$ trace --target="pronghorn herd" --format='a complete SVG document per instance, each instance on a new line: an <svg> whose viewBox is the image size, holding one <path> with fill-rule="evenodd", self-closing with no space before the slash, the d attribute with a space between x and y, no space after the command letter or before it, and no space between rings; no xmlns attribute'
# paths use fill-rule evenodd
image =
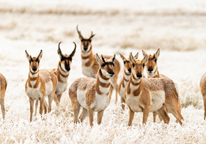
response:
<svg viewBox="0 0 206 144"><path fill-rule="evenodd" d="M74 117L74 123L82 122L88 114L89 118L90 126L93 126L93 120L94 112L97 112L97 123L101 124L104 112L104 111L109 105L113 91L115 90L115 102L118 103L118 94L120 95L122 110L124 110L126 104L129 109L129 115L128 126L131 126L135 112L143 112L143 123L146 123L150 112L153 112L153 121L156 122L156 114L165 123L169 123L170 119L168 115L169 112L174 115L176 121L182 125L184 119L181 113L182 106L180 102L177 83L171 79L159 73L157 63L158 58L160 54L160 48L153 54L147 54L143 49L142 52L144 57L142 60L138 59L139 52L134 57L130 51L129 57L119 53L123 63L123 76L119 84L117 81L121 68L120 63L116 58L116 54L109 56L105 55L93 54L92 47L92 39L95 35L91 31L91 35L88 39L83 37L77 26L76 28L81 44L81 50L82 72L86 77L82 77L75 80L69 87L68 92L72 105ZM54 99L58 110L61 99L62 93L66 91L68 86L67 82L70 74L72 60L76 51L76 44L74 41L74 48L71 54L63 54L60 47L61 41L58 45L57 53L60 58L58 65L56 69L40 69L40 61L43 55L42 49L37 57L33 57L25 51L29 64L29 71L28 78L25 85L25 91L29 97L30 107L30 121L32 121L34 108L34 101L35 103L35 115L37 114L38 104L40 101L40 106L39 111L41 115L44 113L50 112L52 108L52 102ZM2 112L2 117L5 118L5 110L4 99L7 86L7 82L4 76L0 72L0 101ZM204 120L206 117L206 74L204 74L200 82L200 86L203 97L205 111L204 116ZM147 72L147 76L144 76L144 69ZM44 99L48 96L48 104ZM80 108L84 108L83 109L79 117Z"/></svg>

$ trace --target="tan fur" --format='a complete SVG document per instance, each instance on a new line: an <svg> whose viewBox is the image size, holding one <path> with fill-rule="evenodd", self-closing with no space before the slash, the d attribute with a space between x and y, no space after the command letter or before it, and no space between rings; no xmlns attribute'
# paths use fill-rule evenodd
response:
<svg viewBox="0 0 206 144"><path fill-rule="evenodd" d="M177 94L175 85L172 80L171 80L167 78L156 78L158 79L150 78L142 78L143 71L144 67L143 67L148 60L148 55L147 55L142 59L144 60L134 60L132 56L130 58L131 63L135 66L132 69L132 74L130 78L130 80L126 88L125 93L125 99L130 111L128 125L131 126L132 124L133 119L134 115L134 112L143 112L143 123L146 123L150 111L151 112L157 111L158 113L163 119L165 123L169 123L169 119L170 119L167 113L164 108L165 105L168 110L170 110L173 115L177 118L179 123L182 124L182 122L183 118L179 109L178 108L178 94Z"/></svg>
<svg viewBox="0 0 206 144"><path fill-rule="evenodd" d="M164 75L159 73L157 63L158 58L160 54L160 49L159 49L155 52L156 53L152 55L151 53L149 56L149 58L146 64L145 63L145 68L147 72L149 78L165 78L169 79L168 77ZM156 120L156 118L157 112L153 112L153 122L157 121ZM180 99L178 99L178 107L181 112L182 107L181 106ZM144 56L148 55L143 49L142 52ZM165 106L166 113L167 112L168 114L168 108L167 110ZM153 71L149 71L149 68L153 69L151 70ZM160 120L162 120L162 119L159 115Z"/></svg>
<svg viewBox="0 0 206 144"><path fill-rule="evenodd" d="M45 114L47 111L47 105L45 101L45 97L48 96L49 106L48 112L49 111L50 113L51 109L51 104L54 97L54 99L58 107L59 103L55 94L55 91L57 83L57 79L53 71L45 70L47 69L39 70L39 63L42 56L42 50L40 53L38 57L31 57L25 50L27 58L28 59L30 63L29 68L30 71L28 75L28 78L25 85L25 90L29 98L30 104L30 121L32 121L33 114L33 110L34 100L38 101L39 99L40 103L40 112L41 116L43 112L43 107L45 110ZM36 109L34 110L37 110L38 102L36 102ZM36 67L36 71L34 71L34 66ZM48 85L51 83L53 85Z"/></svg>
<svg viewBox="0 0 206 144"><path fill-rule="evenodd" d="M0 102L2 114L2 117L4 120L5 116L5 100L4 102L5 98L5 94L7 86L7 82L5 77L0 73Z"/></svg>
<svg viewBox="0 0 206 144"><path fill-rule="evenodd" d="M83 37L81 33L78 29L78 25L77 27L77 30L79 37L81 41L81 50L82 68L82 72L85 76L89 77L96 78L98 70L99 70L99 66L96 60L95 61L95 56L92 51L92 39L94 35L92 31L91 34L90 38L87 39ZM118 91L118 86L117 81L120 70L120 64L118 60L116 59L115 58L114 65L115 63L114 70L115 74L113 78L111 80L112 84L116 91L116 97L115 102L119 101L118 100L118 95L117 97ZM109 59L113 56L110 56L104 55L104 58ZM86 51L83 49L85 48L89 49Z"/></svg>
<svg viewBox="0 0 206 144"><path fill-rule="evenodd" d="M97 74L97 75L96 79L92 78L83 77L76 80L72 83L69 89L69 96L71 100L73 108L74 116L74 123L78 123L78 118L80 107L83 107L83 111L80 117L81 122L84 122L83 121L87 115L88 113L89 115L90 126L93 126L93 114L94 112L98 112L98 114L97 123L100 124L102 120L103 114L104 111L109 104L110 102L111 92L111 88L110 79L114 74L114 69L113 65L109 64L102 66L103 64L108 63L100 59L98 55L96 55L96 58L98 62L101 66ZM115 62L113 58L112 63Z"/></svg>
<svg viewBox="0 0 206 144"><path fill-rule="evenodd" d="M206 73L204 73L201 79L200 84L201 92L203 97L204 109L204 121L206 118Z"/></svg>

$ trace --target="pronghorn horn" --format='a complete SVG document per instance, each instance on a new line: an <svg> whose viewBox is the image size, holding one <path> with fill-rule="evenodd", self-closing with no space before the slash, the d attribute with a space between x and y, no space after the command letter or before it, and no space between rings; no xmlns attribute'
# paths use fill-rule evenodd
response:
<svg viewBox="0 0 206 144"><path fill-rule="evenodd" d="M105 59L104 59L103 55L101 55L103 63L104 62L105 64Z"/></svg>
<svg viewBox="0 0 206 144"><path fill-rule="evenodd" d="M26 56L29 61L32 57L31 56L31 55L28 54L27 50L25 50Z"/></svg>
<svg viewBox="0 0 206 144"><path fill-rule="evenodd" d="M42 59L43 51L41 49L40 52L37 58L40 62L41 57Z"/></svg>
<svg viewBox="0 0 206 144"><path fill-rule="evenodd" d="M75 47L74 48L74 49L70 55L69 57L73 57L76 51L76 44L77 43L73 42Z"/></svg>
<svg viewBox="0 0 206 144"><path fill-rule="evenodd" d="M114 62L116 56L115 53L112 59L112 62Z"/></svg>
<svg viewBox="0 0 206 144"><path fill-rule="evenodd" d="M78 25L77 24L76 29L77 30L80 40L84 39L81 33L78 29Z"/></svg>
<svg viewBox="0 0 206 144"><path fill-rule="evenodd" d="M91 40L95 35L95 33L94 35L92 31L91 30L91 35L89 39Z"/></svg>
<svg viewBox="0 0 206 144"><path fill-rule="evenodd" d="M57 53L61 56L62 56L62 52L60 46L61 42L59 42L58 47Z"/></svg>

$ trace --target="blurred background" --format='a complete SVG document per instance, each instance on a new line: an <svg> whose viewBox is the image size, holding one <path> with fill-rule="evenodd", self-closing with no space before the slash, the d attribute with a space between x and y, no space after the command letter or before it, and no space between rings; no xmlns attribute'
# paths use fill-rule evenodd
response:
<svg viewBox="0 0 206 144"><path fill-rule="evenodd" d="M184 51L202 49L206 47L206 0L173 0L169 1L161 0L149 0L143 1L129 0L125 1L121 0L105 0L102 2L94 0L41 0L30 1L26 0L21 0L17 1L13 0L0 0L0 37L1 41L14 42L27 42L32 41L38 43L57 43L60 41L78 41L78 36L76 32L76 25L79 25L79 28L85 37L89 36L92 30L96 35L92 44L96 47L124 48L147 49L156 49L159 47L165 50L171 50Z"/></svg>

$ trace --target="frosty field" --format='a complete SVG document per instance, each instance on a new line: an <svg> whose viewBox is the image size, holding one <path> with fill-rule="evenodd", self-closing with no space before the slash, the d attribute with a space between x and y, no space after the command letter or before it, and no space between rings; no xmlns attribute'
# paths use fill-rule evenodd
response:
<svg viewBox="0 0 206 144"><path fill-rule="evenodd" d="M6 117L3 121L0 110L0 143L119 143L205 143L206 139L206 123L203 118L204 113L202 96L200 92L199 84L201 77L206 71L206 31L205 27L206 13L206 2L202 0L198 1L165 1L161 0L155 1L134 1L130 0L126 2L114 0L114 1L105 0L103 4L93 0L85 1L71 1L62 0L42 1L38 0L34 2L24 1L19 2L11 0L1 0L0 5L0 71L7 79L8 85L5 98L6 112ZM68 81L68 88L75 79L83 76L81 69L80 41L76 31L76 25L79 25L79 29L85 37L90 36L91 31L96 34L92 41L94 53L105 54L111 55L121 53L127 57L131 51L134 53L139 52L139 57L143 58L141 50L143 49L148 53L154 53L159 46L161 50L158 62L159 72L179 82L180 96L182 107L182 114L185 120L183 126L181 126L175 122L175 118L170 114L170 124L166 125L158 120L153 124L152 114L150 114L147 125L142 125L142 113L136 113L134 118L132 127L127 127L128 119L128 108L124 111L121 110L120 103L120 97L117 104L114 103L115 94L113 93L111 102L105 111L102 124L97 126L95 114L94 126L90 128L88 116L83 123L77 125L73 124L73 114L70 100L68 94L68 90L63 93L62 100L60 104L60 115L56 111L56 106L53 101L52 112L41 117L39 113L30 124L29 119L29 99L25 92L25 84L29 70L29 63L25 55L25 49L33 56L37 56L40 50L43 49L43 57L40 63L40 68L52 69L57 67L59 59L57 52L58 43L62 41L61 48L63 53L70 53L73 49L73 41L77 43L77 50L72 63L70 75ZM118 54L117 59L123 64ZM119 74L121 79L122 73Z"/></svg>

